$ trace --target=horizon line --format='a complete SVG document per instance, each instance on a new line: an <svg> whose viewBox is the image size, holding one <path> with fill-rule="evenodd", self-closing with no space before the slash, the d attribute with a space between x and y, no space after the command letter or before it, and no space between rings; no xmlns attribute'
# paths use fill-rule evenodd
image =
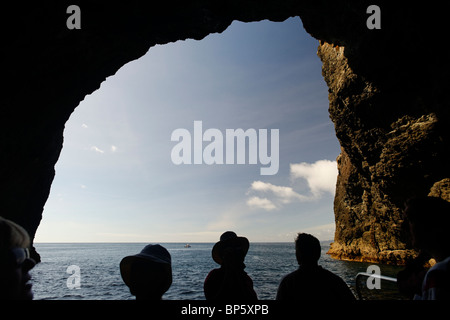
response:
<svg viewBox="0 0 450 320"><path fill-rule="evenodd" d="M39 244L136 244L151 243L158 244L156 243L178 244L178 243L185 244L200 244L217 243L218 241L191 242L175 241L165 241L161 242L155 241L124 241L120 242L116 241L41 241L37 242L33 242L32 245ZM249 243L293 243L296 241L252 241ZM332 242L335 240L330 239L328 240L318 240L321 242Z"/></svg>

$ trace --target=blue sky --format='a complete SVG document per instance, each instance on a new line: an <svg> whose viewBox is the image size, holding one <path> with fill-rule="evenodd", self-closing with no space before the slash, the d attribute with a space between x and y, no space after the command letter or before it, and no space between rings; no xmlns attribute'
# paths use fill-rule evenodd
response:
<svg viewBox="0 0 450 320"><path fill-rule="evenodd" d="M321 73L321 63L316 54L318 42L305 32L299 18L292 18L280 23L265 21L250 23L235 22L221 34L212 34L200 41L189 40L152 47L146 55L125 65L113 76L103 82L100 89L84 98L66 124L63 149L56 167L56 174L35 242L216 242L223 231L232 230L254 241L293 241L297 232L309 232L324 240L332 239L334 234L333 198L337 172L335 160L340 150L328 112L327 88ZM184 128L193 133L194 121L202 121L203 129L216 128L225 134L226 129L279 129L279 172L275 175L260 175L261 164L175 165L171 159L171 150L178 143L170 140L173 130Z"/></svg>

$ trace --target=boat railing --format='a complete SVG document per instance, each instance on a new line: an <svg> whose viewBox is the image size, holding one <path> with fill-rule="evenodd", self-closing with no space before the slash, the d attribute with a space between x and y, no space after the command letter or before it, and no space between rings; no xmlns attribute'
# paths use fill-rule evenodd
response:
<svg viewBox="0 0 450 320"><path fill-rule="evenodd" d="M399 292L397 285L397 279L379 274L361 272L357 274L355 281L355 287L358 299L361 300L402 300L406 298Z"/></svg>

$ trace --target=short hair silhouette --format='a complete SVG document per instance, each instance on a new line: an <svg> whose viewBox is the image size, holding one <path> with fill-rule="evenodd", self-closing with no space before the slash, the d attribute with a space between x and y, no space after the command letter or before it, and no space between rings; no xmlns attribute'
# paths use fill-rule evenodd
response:
<svg viewBox="0 0 450 320"><path fill-rule="evenodd" d="M428 226L435 226L441 223L448 224L450 223L450 202L438 197L416 197L408 199L405 203L405 211L407 214L407 218L412 222L417 222L424 223Z"/></svg>
<svg viewBox="0 0 450 320"><path fill-rule="evenodd" d="M405 220L410 223L409 233L414 245L420 249L429 249L420 246L430 247L428 246L447 247L448 227L450 224L450 203L441 198L435 197L416 197L407 200L405 203L405 211L404 209Z"/></svg>
<svg viewBox="0 0 450 320"><path fill-rule="evenodd" d="M321 246L319 240L315 237L306 233L299 233L295 241L296 257L299 265L298 269L284 276L279 285L276 297L277 300L290 300L294 301L307 300L355 300L355 297L343 279L331 272L323 268L318 264L321 254Z"/></svg>
<svg viewBox="0 0 450 320"><path fill-rule="evenodd" d="M299 233L295 241L296 253L296 257L299 264L306 264L308 265L312 264L316 264L320 258L321 254L321 246L319 240L313 236L309 234L305 233Z"/></svg>
<svg viewBox="0 0 450 320"><path fill-rule="evenodd" d="M405 202L404 219L404 227L405 231L409 232L409 239L413 247L421 251L419 256L406 266L405 270L399 273L397 277L397 282L401 291L417 299L426 300L450 300L450 247L448 243L448 227L450 224L450 203L442 198L428 196L411 198ZM436 260L436 264L427 271L423 266L425 259L431 257Z"/></svg>

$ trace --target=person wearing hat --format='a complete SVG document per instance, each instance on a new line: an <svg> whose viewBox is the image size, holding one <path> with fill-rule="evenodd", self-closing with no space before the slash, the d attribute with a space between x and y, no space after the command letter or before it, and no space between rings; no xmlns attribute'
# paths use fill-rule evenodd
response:
<svg viewBox="0 0 450 320"><path fill-rule="evenodd" d="M253 282L249 275L244 271L245 267L244 260L249 248L249 242L247 238L243 237L239 237L232 231L227 231L220 236L220 241L215 244L212 250L212 259L222 267L210 271L205 280L204 287L205 298L208 300L257 300L257 295L253 287Z"/></svg>
<svg viewBox="0 0 450 320"><path fill-rule="evenodd" d="M168 290L172 283L172 277L171 258L170 254L165 248L158 244L154 245L151 244L144 247L139 254L128 256L122 259L120 263L120 270L123 281L129 288L132 295L136 296L136 300L161 300L164 293Z"/></svg>
<svg viewBox="0 0 450 320"><path fill-rule="evenodd" d="M35 265L35 261L30 258L29 248L31 242L28 234L24 228L10 220L0 217L0 300L33 300L32 284L28 282L31 278L29 272Z"/></svg>

